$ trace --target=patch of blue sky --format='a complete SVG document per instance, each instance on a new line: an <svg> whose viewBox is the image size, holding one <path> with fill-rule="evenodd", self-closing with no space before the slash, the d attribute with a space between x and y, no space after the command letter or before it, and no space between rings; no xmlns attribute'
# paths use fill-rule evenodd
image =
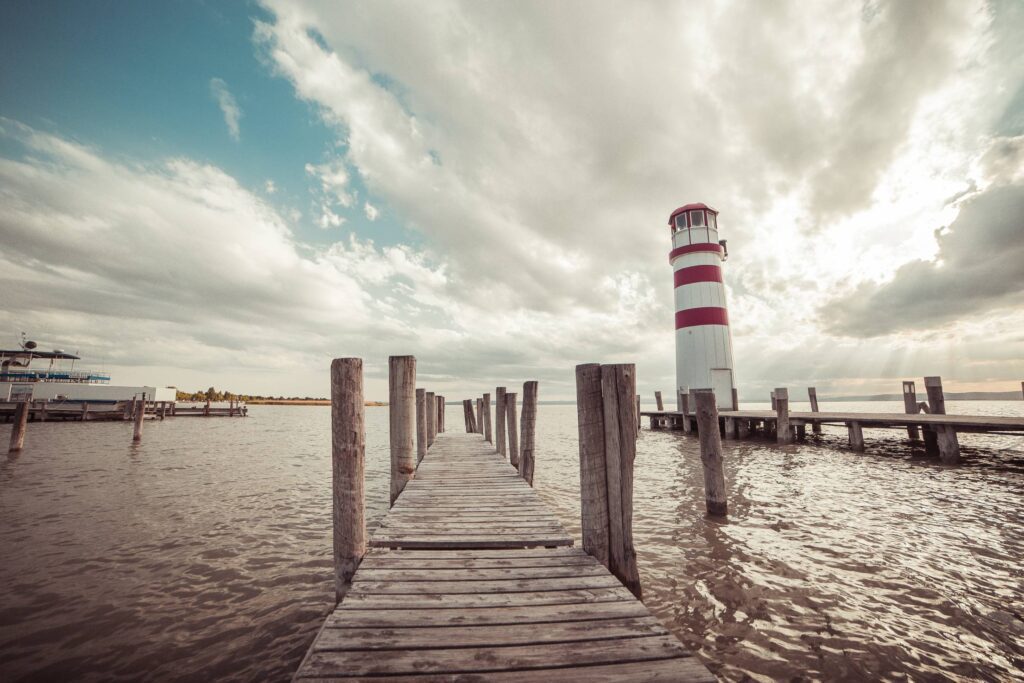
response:
<svg viewBox="0 0 1024 683"><path fill-rule="evenodd" d="M302 218L292 223L299 238L316 245L347 238L350 231L381 244L418 241L380 201L369 195L356 174L350 174L358 202L337 212L347 220L341 227L323 231L317 225L317 181L305 172L306 163L318 164L343 153L334 130L325 125L312 107L296 98L290 82L276 75L260 60L252 39L253 20L271 21L271 17L254 2L220 3L49 2L37 1L0 3L0 116L94 147L105 155L153 164L172 157L186 157L219 167L254 192L262 194L287 217L300 210ZM222 79L241 111L239 140L233 139L209 85L213 78ZM0 152L9 156L21 156L15 142L0 139ZM382 212L378 221L368 220L362 207L367 200ZM272 195L266 192L267 180L277 189Z"/></svg>

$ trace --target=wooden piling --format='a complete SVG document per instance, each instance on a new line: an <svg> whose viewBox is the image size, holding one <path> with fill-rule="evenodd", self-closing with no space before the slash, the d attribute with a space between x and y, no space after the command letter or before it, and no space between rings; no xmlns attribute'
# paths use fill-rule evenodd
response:
<svg viewBox="0 0 1024 683"><path fill-rule="evenodd" d="M442 434L445 430L444 420L445 414L445 396L435 395L435 401L437 412L437 432Z"/></svg>
<svg viewBox="0 0 1024 683"><path fill-rule="evenodd" d="M945 464L956 464L960 462L960 452L956 430L952 425L937 425L932 428L936 449L941 460ZM930 414L946 414L944 396L940 376L924 377L925 386L928 398L929 410Z"/></svg>
<svg viewBox="0 0 1024 683"><path fill-rule="evenodd" d="M464 399L463 402L465 428L467 433L475 433L475 427L473 417L473 411L470 399Z"/></svg>
<svg viewBox="0 0 1024 683"><path fill-rule="evenodd" d="M495 394L495 436L497 440L496 449L501 455L507 457L507 446L506 421L503 417L505 414L505 402L506 387L496 387Z"/></svg>
<svg viewBox="0 0 1024 683"><path fill-rule="evenodd" d="M902 385L905 413L915 415L919 413L918 404L916 396L916 387L914 381L903 381ZM918 427L913 425L908 425L907 429L909 440L916 441L920 439L920 431Z"/></svg>
<svg viewBox="0 0 1024 683"><path fill-rule="evenodd" d="M433 445L436 435L436 414L435 393L430 391L425 391L425 421L427 433L427 448Z"/></svg>
<svg viewBox="0 0 1024 683"><path fill-rule="evenodd" d="M609 518L607 477L604 451L604 412L602 395L601 368L600 364L583 364L576 366L577 409L578 415L578 442L580 466L581 518L582 543L584 551L607 567L609 563Z"/></svg>
<svg viewBox="0 0 1024 683"><path fill-rule="evenodd" d="M535 435L538 397L538 381L526 381L523 386L523 397L520 446L521 444L520 473L524 480L532 487L533 483L535 464Z"/></svg>
<svg viewBox="0 0 1024 683"><path fill-rule="evenodd" d="M476 411L475 419L476 421L477 433L484 434L483 398L480 398L475 399Z"/></svg>
<svg viewBox="0 0 1024 683"><path fill-rule="evenodd" d="M366 550L365 497L364 479L365 457L365 410L364 406L362 360L358 358L333 359L331 368L333 535L335 602L341 601L351 584L352 579ZM415 362L413 358L413 374L415 369Z"/></svg>
<svg viewBox="0 0 1024 683"><path fill-rule="evenodd" d="M134 425L132 441L136 442L140 442L142 438L142 432L145 413L145 394L143 394L141 399L135 408Z"/></svg>
<svg viewBox="0 0 1024 683"><path fill-rule="evenodd" d="M664 411L664 407L662 395L661 391L655 391L655 397L657 409L659 412Z"/></svg>
<svg viewBox="0 0 1024 683"><path fill-rule="evenodd" d="M639 424L632 409L632 397L636 395L635 365L631 364L601 365L601 384L603 411L604 457L606 471L609 530L609 570L639 599L642 594L633 541L632 528L633 471L636 452L636 440Z"/></svg>
<svg viewBox="0 0 1024 683"><path fill-rule="evenodd" d="M858 451L864 451L865 449L862 428L860 423L855 421L847 422L849 443L852 449Z"/></svg>
<svg viewBox="0 0 1024 683"><path fill-rule="evenodd" d="M493 438L491 414L491 397L490 393L483 393L484 434L485 440L489 443L493 443Z"/></svg>
<svg viewBox="0 0 1024 683"><path fill-rule="evenodd" d="M517 396L515 392L506 392L505 397L508 442L510 463L518 470L520 466L519 433L518 427Z"/></svg>
<svg viewBox="0 0 1024 683"><path fill-rule="evenodd" d="M39 418L40 422L46 422L47 418L47 406L48 404L46 400L40 401Z"/></svg>
<svg viewBox="0 0 1024 683"><path fill-rule="evenodd" d="M711 389L696 391L695 406L705 486L706 509L708 516L725 517L728 511L721 438L718 426L719 420L716 397Z"/></svg>
<svg viewBox="0 0 1024 683"><path fill-rule="evenodd" d="M638 426L641 421L641 412L642 414L641 405L641 397L638 393L635 398L636 414L636 418ZM651 423L652 429L654 425L653 418Z"/></svg>
<svg viewBox="0 0 1024 683"><path fill-rule="evenodd" d="M205 403L203 415L208 417L210 414L210 406L211 402L208 398Z"/></svg>
<svg viewBox="0 0 1024 683"><path fill-rule="evenodd" d="M14 414L14 420L9 443L9 453L18 452L22 450L24 443L30 409L29 401L22 401L17 403Z"/></svg>
<svg viewBox="0 0 1024 683"><path fill-rule="evenodd" d="M738 420L735 418L728 418L724 418L724 427L725 437L731 439L736 439L738 435L737 430L737 424Z"/></svg>
<svg viewBox="0 0 1024 683"><path fill-rule="evenodd" d="M815 387L808 387L808 394L812 412L819 412L818 400ZM814 434L821 434L821 426L819 422L815 421L812 425L812 430Z"/></svg>
<svg viewBox="0 0 1024 683"><path fill-rule="evenodd" d="M683 416L682 420L684 433L692 433L693 425L690 418L691 406L692 406L691 395L687 388L686 393L681 394L681 400Z"/></svg>
<svg viewBox="0 0 1024 683"><path fill-rule="evenodd" d="M417 388L415 392L416 410L416 440L417 466L427 454L426 393L425 389Z"/></svg>
<svg viewBox="0 0 1024 683"><path fill-rule="evenodd" d="M791 428L789 415L788 392L788 388L777 388L772 392L776 417L776 441L780 444L788 444L793 442L793 433Z"/></svg>
<svg viewBox="0 0 1024 683"><path fill-rule="evenodd" d="M80 421L87 421L89 413L89 405L87 401L82 404L82 410L80 418Z"/></svg>
<svg viewBox="0 0 1024 683"><path fill-rule="evenodd" d="M414 474L416 467L414 414L415 406L416 360L414 356L390 356L389 361L389 432L390 454L390 504L392 505ZM428 448L429 446L429 422L428 424Z"/></svg>

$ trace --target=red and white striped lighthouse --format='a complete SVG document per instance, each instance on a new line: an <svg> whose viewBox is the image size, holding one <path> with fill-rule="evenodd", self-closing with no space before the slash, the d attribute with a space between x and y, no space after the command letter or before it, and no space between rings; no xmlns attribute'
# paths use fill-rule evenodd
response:
<svg viewBox="0 0 1024 683"><path fill-rule="evenodd" d="M714 390L719 408L734 409L732 391L734 387L732 345L721 265L727 255L724 241L719 242L716 211L701 202L676 208L669 218L672 235L672 250L669 257L674 276L677 388L682 391L707 388Z"/></svg>

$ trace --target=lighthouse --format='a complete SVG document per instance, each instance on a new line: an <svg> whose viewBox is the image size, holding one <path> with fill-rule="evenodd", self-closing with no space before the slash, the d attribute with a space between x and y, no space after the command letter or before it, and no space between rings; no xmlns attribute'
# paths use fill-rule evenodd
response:
<svg viewBox="0 0 1024 683"><path fill-rule="evenodd" d="M669 218L672 237L672 248L669 258L673 270L674 284L677 391L713 388L719 409L735 409L733 402L734 375L732 345L721 265L727 256L725 241L720 241L717 223L717 211L702 203L686 204L673 211Z"/></svg>

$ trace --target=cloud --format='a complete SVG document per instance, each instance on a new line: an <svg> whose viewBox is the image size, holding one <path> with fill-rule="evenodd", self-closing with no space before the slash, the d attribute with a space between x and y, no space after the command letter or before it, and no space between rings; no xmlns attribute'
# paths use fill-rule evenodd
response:
<svg viewBox="0 0 1024 683"><path fill-rule="evenodd" d="M225 81L219 78L212 78L210 81L210 89L213 96L221 110L230 136L236 141L240 141L240 130L239 123L242 113L235 98L229 90Z"/></svg>
<svg viewBox="0 0 1024 683"><path fill-rule="evenodd" d="M368 220L375 221L379 217L380 213L379 209L374 206L368 202L364 202L364 212Z"/></svg>
<svg viewBox="0 0 1024 683"><path fill-rule="evenodd" d="M1000 141L986 159L1005 177L1013 178L1015 182L997 183L965 200L955 221L948 227L936 231L937 254L933 260L913 260L899 267L890 280L881 283L864 282L842 297L826 302L820 309L826 332L856 337L870 337L914 330L925 330L979 316L990 316L1002 309L1024 306L1024 183L1019 182L1020 166L1005 166L1008 159L1019 159L1024 137L1013 141Z"/></svg>

